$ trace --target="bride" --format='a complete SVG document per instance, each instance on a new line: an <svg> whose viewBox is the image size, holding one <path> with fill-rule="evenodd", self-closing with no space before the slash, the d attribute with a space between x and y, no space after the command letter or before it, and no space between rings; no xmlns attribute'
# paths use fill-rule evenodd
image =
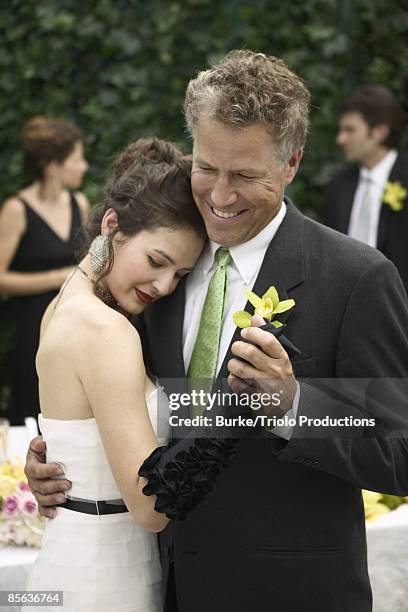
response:
<svg viewBox="0 0 408 612"><path fill-rule="evenodd" d="M113 165L104 202L95 212L89 229L90 249L46 311L42 323L40 344L36 363L39 377L41 413L39 423L47 448L47 462L59 462L72 487L54 519L47 522L42 549L30 575L26 590L63 590L64 608L70 612L110 612L115 609L125 612L158 612L161 608L160 582L161 572L155 532L161 531L169 521L166 515L155 510L156 497L151 492L141 492L148 479L138 476L139 468L145 476L157 459L157 448L167 440L158 440L155 425L163 408L164 396L145 367L139 335L129 320L130 315L138 315L152 302L174 291L181 278L191 271L204 245L205 231L190 190L190 162L172 145L156 138L134 142ZM159 451L160 461L166 461L167 446Z"/></svg>

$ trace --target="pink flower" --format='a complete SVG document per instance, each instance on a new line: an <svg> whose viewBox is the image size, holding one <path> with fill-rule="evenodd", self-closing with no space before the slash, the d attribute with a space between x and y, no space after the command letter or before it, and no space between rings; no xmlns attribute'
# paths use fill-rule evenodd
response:
<svg viewBox="0 0 408 612"><path fill-rule="evenodd" d="M30 491L30 488L28 484L24 482L20 482L19 485L20 490L23 491Z"/></svg>
<svg viewBox="0 0 408 612"><path fill-rule="evenodd" d="M13 495L6 498L3 503L3 512L8 515L12 515L17 513L18 509L18 501L17 496Z"/></svg>
<svg viewBox="0 0 408 612"><path fill-rule="evenodd" d="M35 501L29 501L31 500L24 502L23 510L28 514L32 514L36 512L37 510L37 505Z"/></svg>

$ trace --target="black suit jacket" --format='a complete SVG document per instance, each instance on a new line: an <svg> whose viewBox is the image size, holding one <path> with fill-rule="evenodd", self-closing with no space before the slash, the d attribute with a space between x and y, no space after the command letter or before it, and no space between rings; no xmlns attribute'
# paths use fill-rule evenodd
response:
<svg viewBox="0 0 408 612"><path fill-rule="evenodd" d="M408 293L408 197L403 208L400 212L393 211L389 206L383 205L381 210L377 241L377 248L394 263L400 274L406 289ZM343 170L332 179L325 191L322 202L322 218L324 223L340 232L347 233L349 224L353 201L359 178L359 169L357 165L352 165ZM399 154L389 176L389 181L399 181L408 190L408 158Z"/></svg>
<svg viewBox="0 0 408 612"><path fill-rule="evenodd" d="M175 576L179 612L362 612L370 612L372 603L367 568L364 512L360 489L366 488L400 494L408 493L408 452L405 440L368 438L351 439L301 438L294 435L288 443L270 434L246 436L235 458L218 479L214 490L186 520L171 523L161 536L163 568L165 581L170 567ZM287 214L268 249L254 288L255 293L261 294L273 283L281 296L295 298L296 306L288 321L287 335L303 352L292 361L296 377L408 377L408 312L406 298L397 270L380 252L306 218L288 201ZM175 293L150 307L144 314L145 344L154 372L162 377L183 377L182 332L184 309L184 284ZM298 414L305 414L314 409L317 390L303 385ZM219 376L227 378L228 353ZM166 610L175 610L169 599Z"/></svg>

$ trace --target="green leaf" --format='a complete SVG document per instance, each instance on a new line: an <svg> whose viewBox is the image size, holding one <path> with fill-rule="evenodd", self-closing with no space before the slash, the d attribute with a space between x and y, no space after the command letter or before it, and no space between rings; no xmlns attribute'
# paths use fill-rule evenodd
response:
<svg viewBox="0 0 408 612"><path fill-rule="evenodd" d="M262 299L254 293L249 290L249 289L245 287L244 289L245 295L246 293L247 298L254 307L258 307L262 303Z"/></svg>
<svg viewBox="0 0 408 612"><path fill-rule="evenodd" d="M275 326L277 328L279 328L283 326L283 324L277 320L273 320L275 321L271 321L271 324Z"/></svg>
<svg viewBox="0 0 408 612"><path fill-rule="evenodd" d="M382 499L381 497L380 502L387 506L390 510L394 510L403 503L404 503L402 498L400 497L388 494L382 494Z"/></svg>
<svg viewBox="0 0 408 612"><path fill-rule="evenodd" d="M264 299L270 298L272 300L273 308L274 310L276 307L279 303L279 298L278 293L275 287L273 286L272 285L262 297Z"/></svg>
<svg viewBox="0 0 408 612"><path fill-rule="evenodd" d="M251 325L251 318L252 318L251 314L245 311L238 311L233 314L233 320L236 326L241 328L250 327Z"/></svg>
<svg viewBox="0 0 408 612"><path fill-rule="evenodd" d="M274 310L274 314L282 313L287 311L295 306L295 301L292 299L287 299L289 300L284 300L278 304L278 305Z"/></svg>

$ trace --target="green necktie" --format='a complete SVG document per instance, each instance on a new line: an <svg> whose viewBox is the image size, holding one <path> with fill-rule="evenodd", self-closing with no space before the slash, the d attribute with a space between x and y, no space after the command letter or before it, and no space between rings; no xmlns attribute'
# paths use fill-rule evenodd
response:
<svg viewBox="0 0 408 612"><path fill-rule="evenodd" d="M219 345L224 305L224 301L227 282L227 267L231 257L228 249L220 246L215 255L217 267L209 283L200 321L199 329L190 362L187 375L190 380L190 388L196 387L192 380L200 380L199 388L207 392L211 390L213 380L215 376L218 357ZM191 406L190 413L194 416L202 414L204 407L196 406Z"/></svg>

